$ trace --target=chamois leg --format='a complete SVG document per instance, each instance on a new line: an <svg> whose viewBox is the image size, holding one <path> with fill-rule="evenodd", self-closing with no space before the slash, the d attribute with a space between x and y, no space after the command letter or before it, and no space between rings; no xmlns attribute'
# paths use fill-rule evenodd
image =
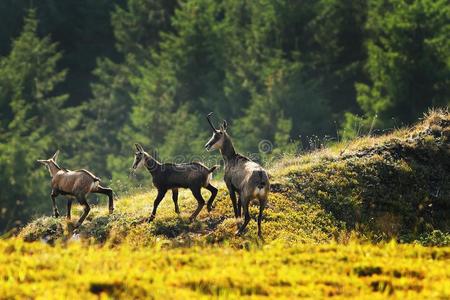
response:
<svg viewBox="0 0 450 300"><path fill-rule="evenodd" d="M99 185L96 189L91 192L96 193L107 195L108 196L109 204L109 213L112 214L114 210L113 197L113 193L112 189L103 187Z"/></svg>
<svg viewBox="0 0 450 300"><path fill-rule="evenodd" d="M237 212L238 218L241 218L242 216L242 211L241 213L242 206L242 202L240 194L238 195L237 206Z"/></svg>
<svg viewBox="0 0 450 300"><path fill-rule="evenodd" d="M232 203L235 216L235 218L236 218L240 217L238 215L237 205L236 194L235 194L236 192L232 185L231 184L227 184L227 186L230 196Z"/></svg>
<svg viewBox="0 0 450 300"><path fill-rule="evenodd" d="M242 205L244 216L244 222L239 229L236 234L237 235L241 235L244 231L250 220L249 207L250 200L245 200L241 198L243 201L242 200Z"/></svg>
<svg viewBox="0 0 450 300"><path fill-rule="evenodd" d="M261 238L262 238L261 224L263 215L263 211L265 207L266 203L266 199L260 199L260 203L258 219L258 237Z"/></svg>
<svg viewBox="0 0 450 300"><path fill-rule="evenodd" d="M59 217L59 213L56 203L56 197L60 194L57 192L58 191L52 190L51 197L52 201L53 213L54 217L57 218Z"/></svg>
<svg viewBox="0 0 450 300"><path fill-rule="evenodd" d="M71 213L72 199L68 198L70 199L67 199L67 219L70 220L71 218Z"/></svg>
<svg viewBox="0 0 450 300"><path fill-rule="evenodd" d="M160 203L164 197L167 191L168 190L158 190L158 194L154 202L153 209L152 213L148 220L148 222L150 222L154 220L156 214L157 208Z"/></svg>
<svg viewBox="0 0 450 300"><path fill-rule="evenodd" d="M175 207L175 212L178 214L180 214L180 212L178 204L178 189L172 189L172 197Z"/></svg>
<svg viewBox="0 0 450 300"><path fill-rule="evenodd" d="M200 188L197 189L195 188L191 190L198 203L197 209L193 212L189 219L190 219L191 222L195 219L205 204L205 202L201 195Z"/></svg>
<svg viewBox="0 0 450 300"><path fill-rule="evenodd" d="M211 185L211 184L207 184L209 185L205 188L208 189L211 193L211 195L207 203L207 209L209 213L212 209L212 205L215 198L218 192L218 189Z"/></svg>
<svg viewBox="0 0 450 300"><path fill-rule="evenodd" d="M82 215L75 226L75 228L78 228L83 222L89 213L90 211L90 207L86 200L85 196L84 195L77 198L77 199L79 203L83 206L84 206L84 210Z"/></svg>

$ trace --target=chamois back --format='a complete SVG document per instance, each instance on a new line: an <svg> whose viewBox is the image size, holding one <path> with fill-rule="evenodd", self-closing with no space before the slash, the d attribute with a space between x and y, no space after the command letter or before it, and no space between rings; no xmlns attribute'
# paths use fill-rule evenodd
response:
<svg viewBox="0 0 450 300"><path fill-rule="evenodd" d="M96 188L99 184L100 179L88 171L84 170L77 170L75 171L66 171L68 172L61 171L56 174L52 180L52 184L53 188L69 194L76 195L83 195L87 194Z"/></svg>
<svg viewBox="0 0 450 300"><path fill-rule="evenodd" d="M79 172L83 172L90 176L94 181L100 181L101 179L89 171L85 169L76 170Z"/></svg>

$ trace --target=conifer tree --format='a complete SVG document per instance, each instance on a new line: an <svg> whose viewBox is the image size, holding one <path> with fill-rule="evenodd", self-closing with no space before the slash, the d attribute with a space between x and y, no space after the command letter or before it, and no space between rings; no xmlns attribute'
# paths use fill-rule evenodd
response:
<svg viewBox="0 0 450 300"><path fill-rule="evenodd" d="M370 1L369 6L367 26L368 36L367 44L368 56L366 68L369 79L369 83L358 83L356 87L358 92L357 100L365 114L363 123L367 127L375 126L384 128L398 126L411 123L423 114L428 107L449 105L450 85L450 52L449 29L450 6L446 0L416 0L412 1L390 0L384 1ZM352 114L347 114L347 128L357 119Z"/></svg>
<svg viewBox="0 0 450 300"><path fill-rule="evenodd" d="M0 227L9 227L13 225L14 221L24 219L33 211L37 211L41 207L51 207L47 189L43 183L48 179L44 170L36 165L36 158L45 157L63 145L74 124L71 120L69 111L63 107L68 95L60 94L55 92L55 87L64 81L66 71L59 71L57 65L62 56L57 49L57 45L51 41L49 37L40 38L37 33L38 22L34 10L30 10L25 18L22 32L13 42L12 49L8 56L1 58L0 63L0 103L9 103L9 111L2 119L0 138L0 206L1 220Z"/></svg>

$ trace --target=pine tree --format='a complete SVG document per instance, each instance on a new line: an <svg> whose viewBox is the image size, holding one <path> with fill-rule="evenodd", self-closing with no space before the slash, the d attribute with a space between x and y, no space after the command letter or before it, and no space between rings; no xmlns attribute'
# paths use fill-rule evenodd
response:
<svg viewBox="0 0 450 300"><path fill-rule="evenodd" d="M151 49L151 57L139 65L136 75L131 82L134 91L131 95L133 102L129 123L125 127L129 139L123 143L133 145L132 140L138 141L154 149L164 148L171 155L185 155L190 154L190 147L180 147L174 138L178 129L180 136L191 136L197 139L191 143L200 145L200 135L196 134L199 119L193 120L201 114L214 109L214 104L221 100L221 75L222 65L215 59L220 60L220 44L217 40L215 20L217 5L205 0L196 0L182 4L171 19L172 31L161 33L160 40L157 47ZM170 159L170 155L165 155L165 159ZM192 19L192 14L199 17Z"/></svg>
<svg viewBox="0 0 450 300"><path fill-rule="evenodd" d="M236 1L233 8L227 9L233 15L226 17L233 26L231 32L234 49L240 49L229 58L234 69L226 78L234 78L228 82L227 90L241 91L237 94L249 98L242 114L234 127L238 140L247 141L239 145L243 149L253 152L258 150L258 143L263 140L269 140L276 147L290 149L291 140L298 141L299 135L323 134L327 128L331 113L328 107L327 99L319 80L312 76L311 70L315 68L312 64L312 56L307 56L308 53L314 51L313 38L307 29L317 13L315 2L282 2L278 1L250 2L243 3ZM284 133L277 135L279 129ZM248 18L241 18L241 14ZM240 24L233 20L240 20Z"/></svg>
<svg viewBox="0 0 450 300"><path fill-rule="evenodd" d="M26 218L32 211L36 212L43 207L51 207L48 198L48 190L43 183L48 180L45 171L36 165L35 159L45 157L63 145L68 133L73 128L74 122L69 118L69 113L63 106L68 96L64 94L58 94L54 91L56 86L65 80L66 71L57 71L57 65L62 56L57 50L57 45L51 42L49 37L39 38L37 34L38 23L34 10L30 10L25 20L22 32L18 38L14 40L12 49L8 56L1 58L0 64L0 103L9 103L10 107L9 112L2 121L2 131L0 131L0 186L2 187L0 195L0 211L2 215L0 227L13 226L14 221Z"/></svg>
<svg viewBox="0 0 450 300"><path fill-rule="evenodd" d="M302 61L305 65L304 73L315 79L336 119L341 122L345 111L357 112L360 110L356 101L356 90L353 82L364 79L363 68L366 57L366 52L364 46L364 27L367 17L367 1L335 0L320 0L314 7L312 15L314 16L305 27L305 37L299 47L303 55ZM295 17L297 12L290 13Z"/></svg>
<svg viewBox="0 0 450 300"><path fill-rule="evenodd" d="M385 1L370 1L367 25L368 35L368 59L366 67L370 80L368 84L360 83L356 85L358 93L358 102L365 113L368 124L376 117L378 126L383 127L399 126L405 123L411 123L419 117L431 106L443 106L448 105L450 97L450 52L449 29L450 7L446 0L417 0L413 1L385 0ZM353 117L349 116L349 122Z"/></svg>
<svg viewBox="0 0 450 300"><path fill-rule="evenodd" d="M114 174L116 178L127 176L123 170L129 168L126 158L130 155L131 147L137 139L145 142L137 136L138 129L134 128L131 118L134 113L138 115L143 110L132 108L143 101L138 93L142 77L141 70L142 66L150 63L152 50L159 44L161 32L171 30L170 17L176 8L176 1L166 1L162 2L153 0L128 0L125 8L117 6L111 15L111 23L114 32L116 48L121 58L117 63L107 58L98 59L96 68L93 72L97 79L91 86L93 97L84 106L87 118L83 129L84 150L80 155L81 160L91 162L91 166L97 170L98 174L108 178ZM99 144L104 146L99 148Z"/></svg>

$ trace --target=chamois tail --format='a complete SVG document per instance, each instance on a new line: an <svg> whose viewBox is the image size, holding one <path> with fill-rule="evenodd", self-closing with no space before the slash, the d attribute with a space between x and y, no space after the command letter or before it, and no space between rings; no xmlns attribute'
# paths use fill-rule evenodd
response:
<svg viewBox="0 0 450 300"><path fill-rule="evenodd" d="M208 173L212 173L213 172L218 168L221 166L219 165L215 165L209 169L208 172Z"/></svg>
<svg viewBox="0 0 450 300"><path fill-rule="evenodd" d="M269 182L268 177L265 171L261 170L258 170L253 172L253 176L254 188L253 195L257 198L264 198L266 197L269 190Z"/></svg>
<svg viewBox="0 0 450 300"><path fill-rule="evenodd" d="M207 187L210 183L210 182L212 179L212 174L219 166L220 168L220 165L216 165L214 166L209 169L208 168L208 172L205 183L204 182L204 187Z"/></svg>

